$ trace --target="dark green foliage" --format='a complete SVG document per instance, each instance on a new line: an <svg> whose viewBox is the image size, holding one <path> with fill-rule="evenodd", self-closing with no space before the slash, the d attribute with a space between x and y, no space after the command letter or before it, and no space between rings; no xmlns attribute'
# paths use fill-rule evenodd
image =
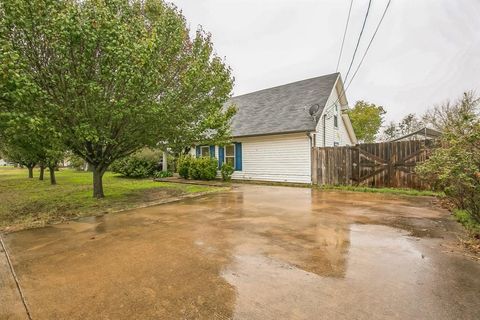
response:
<svg viewBox="0 0 480 320"><path fill-rule="evenodd" d="M189 178L196 180L211 180L215 179L217 171L218 161L216 158L204 157L196 158L190 163L189 172Z"/></svg>
<svg viewBox="0 0 480 320"><path fill-rule="evenodd" d="M215 158L206 157L194 158L189 155L180 157L178 161L178 172L181 177L185 179L204 180L211 180L215 179L217 172L218 160Z"/></svg>
<svg viewBox="0 0 480 320"><path fill-rule="evenodd" d="M126 157L122 159L118 160L111 165L111 170L116 173L119 173L126 177L135 178L140 178L153 177L157 171L161 169L159 164L160 154L159 152L154 152L150 150L146 149L133 155Z"/></svg>
<svg viewBox="0 0 480 320"><path fill-rule="evenodd" d="M177 162L177 166L178 172L181 178L188 179L189 177L189 169L193 159L190 155L183 155L181 156L180 156Z"/></svg>
<svg viewBox="0 0 480 320"><path fill-rule="evenodd" d="M231 179L232 174L234 173L234 169L230 164L224 163L221 168L221 170L222 180L226 181L230 181Z"/></svg>

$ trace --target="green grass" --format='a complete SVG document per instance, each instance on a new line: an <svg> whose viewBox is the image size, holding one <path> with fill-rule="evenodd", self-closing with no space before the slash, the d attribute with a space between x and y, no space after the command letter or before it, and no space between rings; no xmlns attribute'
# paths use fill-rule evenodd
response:
<svg viewBox="0 0 480 320"><path fill-rule="evenodd" d="M354 186L319 186L318 188L322 190L330 190L349 191L360 192L379 193L396 195L419 196L443 196L444 194L440 192L437 192L425 190L406 189L400 188L377 188Z"/></svg>
<svg viewBox="0 0 480 320"><path fill-rule="evenodd" d="M68 169L62 169L56 172L57 180L57 185L50 185L48 171L46 172L44 181L38 181L38 170L34 171L34 179L27 179L27 170L9 167L0 167L0 230L10 226L14 229L42 226L46 224L70 219L83 216L95 215L107 212L117 211L136 207L169 198L195 193L211 192L222 189L209 186L190 185L177 183L155 182L149 179L130 179L108 172L104 176L104 190L106 197L100 200L92 198L92 174L88 172L81 172Z"/></svg>
<svg viewBox="0 0 480 320"><path fill-rule="evenodd" d="M454 208L453 213L458 222L459 222L475 237L480 237L480 223L479 223L472 218L472 217L467 211L459 209L455 209Z"/></svg>

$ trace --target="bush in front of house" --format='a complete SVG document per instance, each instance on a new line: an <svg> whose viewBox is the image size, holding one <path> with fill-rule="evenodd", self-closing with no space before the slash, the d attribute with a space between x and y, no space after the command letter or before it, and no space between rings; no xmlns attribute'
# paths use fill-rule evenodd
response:
<svg viewBox="0 0 480 320"><path fill-rule="evenodd" d="M193 160L193 158L189 155L184 155L180 156L177 162L177 167L178 173L182 178L187 179L189 178L189 169Z"/></svg>
<svg viewBox="0 0 480 320"><path fill-rule="evenodd" d="M147 149L145 149L127 157L118 160L113 163L110 167L111 171L121 174L126 177L135 178L142 178L153 177L157 171L160 171L159 159L161 159L161 151L154 151Z"/></svg>
<svg viewBox="0 0 480 320"><path fill-rule="evenodd" d="M183 156L179 158L177 164L178 168L178 172L180 176L186 179L201 180L211 180L215 179L217 172L218 161L214 158L206 157L194 158L189 155L187 156Z"/></svg>
<svg viewBox="0 0 480 320"><path fill-rule="evenodd" d="M217 159L208 157L202 157L198 158L193 158L189 168L189 178L196 180L211 180L215 179L217 173L217 169L218 163Z"/></svg>
<svg viewBox="0 0 480 320"><path fill-rule="evenodd" d="M230 181L233 173L234 172L234 168L229 164L228 163L224 163L221 168L221 170L222 180L226 181Z"/></svg>

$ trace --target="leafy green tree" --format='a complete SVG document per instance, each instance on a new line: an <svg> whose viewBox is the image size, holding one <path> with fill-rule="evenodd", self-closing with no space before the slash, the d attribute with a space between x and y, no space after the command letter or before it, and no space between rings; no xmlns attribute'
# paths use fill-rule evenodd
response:
<svg viewBox="0 0 480 320"><path fill-rule="evenodd" d="M51 184L56 184L55 169L59 161L63 158L64 148L57 133L46 119L31 117L30 115L18 113L2 113L0 116L0 136L1 142L0 149L7 159L14 163L18 163L28 168L29 172L29 178L33 178L33 169L37 164L40 165L40 180L43 180L43 174L45 167L49 168Z"/></svg>
<svg viewBox="0 0 480 320"><path fill-rule="evenodd" d="M86 160L93 168L93 196L99 198L104 197L102 176L112 162L129 155L144 147L189 145L196 140L226 140L229 133L229 121L234 112L231 108L223 111L223 106L230 96L233 84L230 68L214 53L210 35L199 28L192 39L185 19L177 8L160 0L89 0L79 1L57 0L3 0L0 5L0 62L3 67L0 71L0 96L5 97L0 104L26 109L34 115L38 114L49 119L70 151Z"/></svg>
<svg viewBox="0 0 480 320"><path fill-rule="evenodd" d="M376 137L381 126L383 122L383 116L386 112L382 106L376 106L375 104L369 103L361 100L356 102L355 106L348 112L351 122L358 140L362 142L370 143L375 141Z"/></svg>
<svg viewBox="0 0 480 320"><path fill-rule="evenodd" d="M438 148L435 149L429 159L417 168L417 172L437 189L443 190L448 197L461 209L466 210L475 221L480 225L480 119L478 112L480 99L476 98L473 95L467 94L455 104L454 109L464 108L468 105L468 110L473 110L473 112L464 113L462 117L455 117L457 125L445 126L441 138Z"/></svg>

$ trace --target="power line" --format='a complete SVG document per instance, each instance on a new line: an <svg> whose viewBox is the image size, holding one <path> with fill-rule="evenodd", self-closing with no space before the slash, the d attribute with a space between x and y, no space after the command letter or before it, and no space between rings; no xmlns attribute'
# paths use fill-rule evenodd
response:
<svg viewBox="0 0 480 320"><path fill-rule="evenodd" d="M369 0L368 6L359 36L358 37L356 45L350 64L347 72L345 77L345 81L346 81L351 70L352 65L353 65L358 48L361 41L361 40L366 24L369 14L372 0Z"/></svg>
<svg viewBox="0 0 480 320"><path fill-rule="evenodd" d="M339 66L343 50L344 46L344 44L348 28L350 18L351 14L352 4L353 6L353 0L351 0L350 4L347 18L344 32L342 42L340 51L337 63L336 70L337 72Z"/></svg>
<svg viewBox="0 0 480 320"><path fill-rule="evenodd" d="M363 55L361 60L354 73L351 79L346 88L346 91L350 85L358 72L369 50L378 31L387 12L391 3L391 0L389 0L385 8L381 18L377 26Z"/></svg>
<svg viewBox="0 0 480 320"><path fill-rule="evenodd" d="M381 18L372 36L359 64L356 69L351 79L347 85L346 88L343 88L341 96L339 96L335 102L326 108L325 107L325 112L328 112L328 108L329 109L335 105L343 96L345 96L346 92L354 79L359 70L361 65L364 60L379 29L386 14L388 10L392 0L389 0L385 8ZM344 83L345 84L346 82L346 78Z"/></svg>

